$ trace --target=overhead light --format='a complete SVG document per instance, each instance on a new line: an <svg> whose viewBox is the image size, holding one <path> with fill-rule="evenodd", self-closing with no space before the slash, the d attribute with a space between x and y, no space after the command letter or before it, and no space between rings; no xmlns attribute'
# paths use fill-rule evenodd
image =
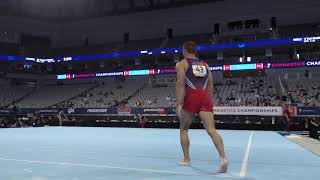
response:
<svg viewBox="0 0 320 180"><path fill-rule="evenodd" d="M167 52L165 51L161 51L161 54L165 54Z"/></svg>
<svg viewBox="0 0 320 180"><path fill-rule="evenodd" d="M178 50L175 50L175 53L178 53Z"/></svg>
<svg viewBox="0 0 320 180"><path fill-rule="evenodd" d="M149 52L147 50L143 50L142 52L141 50L141 54L145 54Z"/></svg>
<svg viewBox="0 0 320 180"><path fill-rule="evenodd" d="M147 54L151 55L154 53L150 52Z"/></svg>

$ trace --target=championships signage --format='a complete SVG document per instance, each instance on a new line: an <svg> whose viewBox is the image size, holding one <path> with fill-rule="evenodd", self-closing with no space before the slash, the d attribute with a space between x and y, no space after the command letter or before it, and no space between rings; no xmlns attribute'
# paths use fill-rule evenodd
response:
<svg viewBox="0 0 320 180"><path fill-rule="evenodd" d="M259 70L277 68L290 68L307 67L311 67L320 66L320 60L310 60L306 61L283 62L252 63L252 64L229 64L217 66L212 66L208 68L212 71L225 71L248 70ZM84 74L67 74L57 75L57 79L60 80L72 79L85 78L99 78L103 77L126 76L146 76L151 75L168 74L172 74L176 73L176 72L175 68L167 68L165 69L155 69L133 70L129 70L114 72L104 72Z"/></svg>
<svg viewBox="0 0 320 180"><path fill-rule="evenodd" d="M212 109L214 109L214 114L217 115L250 115L269 116L282 116L283 114L282 107L258 107L240 106L231 107L221 106L216 106Z"/></svg>

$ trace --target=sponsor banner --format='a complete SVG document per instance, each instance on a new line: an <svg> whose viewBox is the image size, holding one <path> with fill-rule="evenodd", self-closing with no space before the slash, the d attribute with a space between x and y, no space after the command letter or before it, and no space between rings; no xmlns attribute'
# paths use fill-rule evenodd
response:
<svg viewBox="0 0 320 180"><path fill-rule="evenodd" d="M93 108L89 109L80 109L77 111L76 112L76 113L85 114L84 112L86 111L86 113L91 114L106 114L108 113L108 109L106 108Z"/></svg>
<svg viewBox="0 0 320 180"><path fill-rule="evenodd" d="M276 62L264 63L264 69L277 68L288 68L301 67L305 67L306 62L300 61L296 61L298 62Z"/></svg>
<svg viewBox="0 0 320 180"><path fill-rule="evenodd" d="M283 114L282 107L250 107L242 106L236 107L216 106L212 109L214 109L214 114L217 115L250 115L269 116L282 116Z"/></svg>
<svg viewBox="0 0 320 180"><path fill-rule="evenodd" d="M320 40L320 36L315 36L317 37L304 37L303 40L304 43L313 43L319 40Z"/></svg>
<svg viewBox="0 0 320 180"><path fill-rule="evenodd" d="M67 110L68 114L72 114L75 113L75 109L74 108L70 108Z"/></svg>
<svg viewBox="0 0 320 180"><path fill-rule="evenodd" d="M176 109L174 108L170 108L166 109L168 110L167 114L176 114Z"/></svg>
<svg viewBox="0 0 320 180"><path fill-rule="evenodd" d="M117 108L117 113L120 115L126 115L131 114L131 108Z"/></svg>
<svg viewBox="0 0 320 180"><path fill-rule="evenodd" d="M0 109L0 114L7 115L7 114L11 114L12 111L9 109Z"/></svg>
<svg viewBox="0 0 320 180"><path fill-rule="evenodd" d="M161 114L165 114L166 112L164 108L149 108L147 109L143 109L143 113L150 113L157 114L157 113Z"/></svg>
<svg viewBox="0 0 320 180"><path fill-rule="evenodd" d="M316 61L307 61L306 64L308 66L320 66L320 60Z"/></svg>
<svg viewBox="0 0 320 180"><path fill-rule="evenodd" d="M61 111L64 111L62 112L66 113L68 112L66 108L59 109L57 108L48 109L36 108L19 108L17 112L17 114L27 114L31 113L42 114L57 114Z"/></svg>
<svg viewBox="0 0 320 180"><path fill-rule="evenodd" d="M59 113L59 109L38 109L40 110L36 110L35 112L41 114L51 113L55 113L58 114Z"/></svg>
<svg viewBox="0 0 320 180"><path fill-rule="evenodd" d="M106 72L104 73L96 73L96 77L103 77L118 76L123 76L123 72Z"/></svg>
<svg viewBox="0 0 320 180"><path fill-rule="evenodd" d="M155 73L160 74L175 74L176 73L176 69L174 68L169 68L171 69L167 68L169 69L157 69L155 72Z"/></svg>
<svg viewBox="0 0 320 180"><path fill-rule="evenodd" d="M221 65L222 66L216 66L210 67L208 68L212 71L223 71L223 66Z"/></svg>
<svg viewBox="0 0 320 180"><path fill-rule="evenodd" d="M307 115L305 116L312 115L320 115L320 107L298 107L297 110L297 114L301 116Z"/></svg>

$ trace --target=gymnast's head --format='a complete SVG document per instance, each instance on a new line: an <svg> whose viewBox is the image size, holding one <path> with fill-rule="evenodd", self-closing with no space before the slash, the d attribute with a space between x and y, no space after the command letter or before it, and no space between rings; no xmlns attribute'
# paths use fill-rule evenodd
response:
<svg viewBox="0 0 320 180"><path fill-rule="evenodd" d="M184 58L186 58L192 56L196 56L197 52L197 43L193 41L188 41L184 43L183 46L183 52Z"/></svg>

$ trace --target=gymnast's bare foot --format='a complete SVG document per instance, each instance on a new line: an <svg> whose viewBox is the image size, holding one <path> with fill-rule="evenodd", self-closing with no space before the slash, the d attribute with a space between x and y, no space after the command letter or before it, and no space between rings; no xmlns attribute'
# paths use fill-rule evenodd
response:
<svg viewBox="0 0 320 180"><path fill-rule="evenodd" d="M217 173L226 173L228 168L228 164L229 164L227 159L221 159L219 170L218 169Z"/></svg>
<svg viewBox="0 0 320 180"><path fill-rule="evenodd" d="M183 160L179 162L176 164L183 166L191 166L191 164L190 160Z"/></svg>

